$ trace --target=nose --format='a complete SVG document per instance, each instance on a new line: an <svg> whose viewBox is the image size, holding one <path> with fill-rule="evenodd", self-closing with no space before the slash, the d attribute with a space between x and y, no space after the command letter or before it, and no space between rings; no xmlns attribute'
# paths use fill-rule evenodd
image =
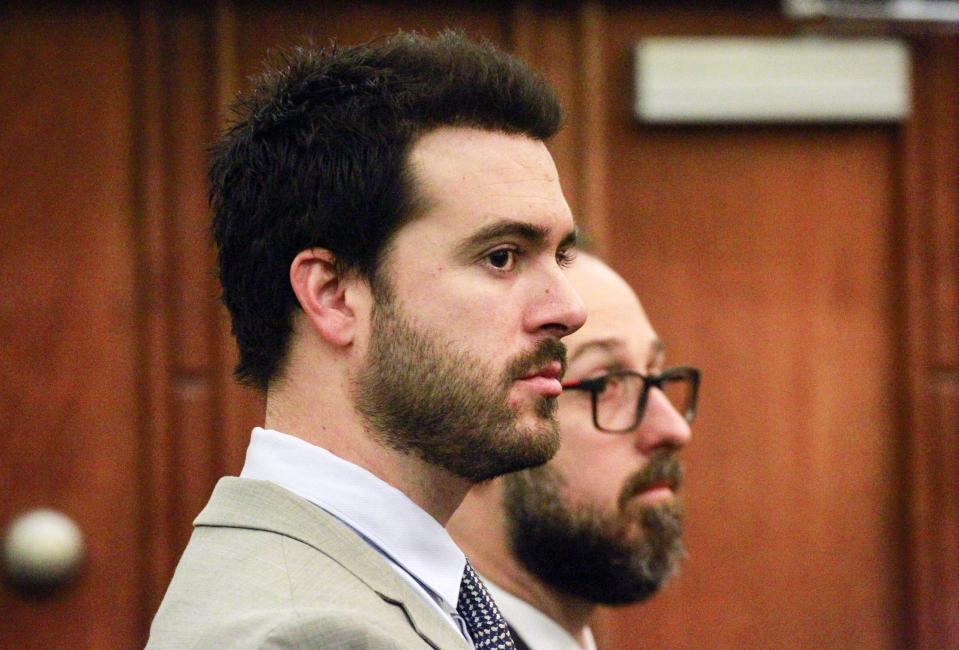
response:
<svg viewBox="0 0 959 650"><path fill-rule="evenodd" d="M573 333L583 326L588 315L582 300L566 276L562 269L554 264L553 268L547 269L545 278L541 285L534 290L539 295L528 312L527 329L532 332L541 332L546 331L557 337L563 337Z"/></svg>
<svg viewBox="0 0 959 650"><path fill-rule="evenodd" d="M641 447L644 452L650 452L660 448L669 448L678 450L687 444L691 438L691 430L688 422L676 409L662 391L658 388L651 388L643 414L642 419L636 429L637 445Z"/></svg>

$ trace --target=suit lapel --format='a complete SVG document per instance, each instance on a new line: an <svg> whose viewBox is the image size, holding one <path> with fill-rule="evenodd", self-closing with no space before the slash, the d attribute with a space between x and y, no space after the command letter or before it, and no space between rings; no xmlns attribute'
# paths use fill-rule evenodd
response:
<svg viewBox="0 0 959 650"><path fill-rule="evenodd" d="M414 630L433 648L468 648L466 641L404 581L380 554L347 526L317 506L270 482L227 477L219 481L207 506L194 521L194 526L219 526L263 530L292 538L310 546L338 563L387 602L402 609Z"/></svg>

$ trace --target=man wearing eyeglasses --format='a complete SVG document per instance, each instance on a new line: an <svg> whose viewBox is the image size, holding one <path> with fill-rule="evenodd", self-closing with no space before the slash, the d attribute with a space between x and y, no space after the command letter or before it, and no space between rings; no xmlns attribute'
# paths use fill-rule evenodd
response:
<svg viewBox="0 0 959 650"><path fill-rule="evenodd" d="M571 650L596 648L587 621L595 606L634 603L650 597L675 570L682 554L682 511L676 495L682 481L677 452L690 441L690 425L695 413L699 374L693 367L664 368L664 348L631 287L596 257L581 254L567 274L586 305L589 318L584 327L566 339L570 359L558 410L561 433L561 448L550 463L475 487L447 527L484 578L512 630L517 647L535 650Z"/></svg>

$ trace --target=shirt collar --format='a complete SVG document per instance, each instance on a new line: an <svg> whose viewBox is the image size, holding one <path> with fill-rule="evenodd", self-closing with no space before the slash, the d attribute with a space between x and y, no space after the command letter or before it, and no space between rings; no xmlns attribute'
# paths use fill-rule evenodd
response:
<svg viewBox="0 0 959 650"><path fill-rule="evenodd" d="M529 647L533 650L584 650L573 637L556 622L530 604L496 585L487 579L482 579L505 619ZM596 650L596 644L590 628L586 626L583 630L587 650Z"/></svg>
<svg viewBox="0 0 959 650"><path fill-rule="evenodd" d="M455 608L466 561L465 556L438 522L399 490L362 468L302 439L273 430L256 427L253 431L241 477L270 481L304 498L327 511L354 529L426 587Z"/></svg>

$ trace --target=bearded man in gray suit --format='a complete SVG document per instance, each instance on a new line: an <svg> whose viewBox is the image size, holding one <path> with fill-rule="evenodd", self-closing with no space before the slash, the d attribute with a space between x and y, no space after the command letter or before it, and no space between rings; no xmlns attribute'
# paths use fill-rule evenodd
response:
<svg viewBox="0 0 959 650"><path fill-rule="evenodd" d="M513 57L448 32L432 38L405 34L346 49L292 51L236 108L238 118L213 149L211 192L220 277L240 355L236 376L265 393L265 424L254 429L241 477L222 479L202 513L151 629L150 648L512 648L509 632L464 555L443 528L472 485L511 471L542 464L556 452L559 437L554 415L566 359L562 339L585 322L584 307L564 274L575 242L575 227L544 141L558 130L562 114L549 88Z"/></svg>

